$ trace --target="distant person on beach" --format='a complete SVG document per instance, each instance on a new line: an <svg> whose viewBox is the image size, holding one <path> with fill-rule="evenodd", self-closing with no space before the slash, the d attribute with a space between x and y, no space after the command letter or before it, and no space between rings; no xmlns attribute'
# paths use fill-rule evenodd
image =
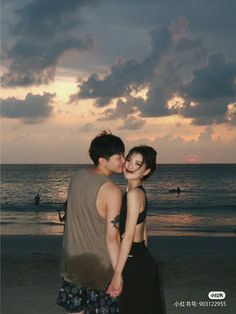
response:
<svg viewBox="0 0 236 314"><path fill-rule="evenodd" d="M147 197L142 182L150 177L156 169L156 152L152 147L146 146L138 146L131 149L127 155L124 167L124 176L127 181L127 188L122 201L122 205L119 222L119 228L121 239L121 246L118 261L115 268L113 278L107 292L114 297L120 295L119 299L119 314L162 314L163 312L161 301L161 294L158 279L158 272L155 260L150 254L147 245L146 219L147 211ZM123 281L123 288L120 294L120 288Z"/></svg>
<svg viewBox="0 0 236 314"><path fill-rule="evenodd" d="M35 205L39 205L40 201L40 197L39 194L37 194L34 199L34 201Z"/></svg>
<svg viewBox="0 0 236 314"><path fill-rule="evenodd" d="M64 222L66 219L67 206L67 202L66 200L63 204L63 213L62 215L61 210L56 210L58 213L59 220L60 222Z"/></svg>
<svg viewBox="0 0 236 314"><path fill-rule="evenodd" d="M118 227L118 220L122 199L121 189L108 178L114 173L121 174L123 170L124 158L124 144L120 138L105 131L92 140L89 151L90 156L94 163L94 167L87 169L82 169L75 173L71 181L68 192L67 212L66 217L62 249L61 274L63 278L63 282L57 300L57 304L65 308L68 313L98 313L103 314L118 313L118 308L117 299L110 296L106 291L111 280L118 258L120 246L120 239Z"/></svg>

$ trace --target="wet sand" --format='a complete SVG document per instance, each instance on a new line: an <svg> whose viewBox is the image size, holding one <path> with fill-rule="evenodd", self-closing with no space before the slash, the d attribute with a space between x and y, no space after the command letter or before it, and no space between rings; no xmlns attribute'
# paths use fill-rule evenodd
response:
<svg viewBox="0 0 236 314"><path fill-rule="evenodd" d="M162 285L162 291L166 309L166 314L193 313L204 313L211 314L215 313L226 314L236 314L236 237L163 237L149 237L149 249L158 262ZM1 285L2 291L1 314L47 314L66 313L55 302L61 281L59 271L60 252L62 236L30 236L1 236L2 281ZM207 294L211 291L223 291L227 294L225 300L226 306L209 299Z"/></svg>

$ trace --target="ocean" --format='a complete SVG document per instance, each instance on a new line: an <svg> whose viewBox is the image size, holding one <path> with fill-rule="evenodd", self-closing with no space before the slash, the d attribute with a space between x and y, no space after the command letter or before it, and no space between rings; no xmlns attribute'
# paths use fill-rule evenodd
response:
<svg viewBox="0 0 236 314"><path fill-rule="evenodd" d="M171 236L236 236L236 164L184 164L166 165L157 165L156 171L150 179L143 184L146 190L149 202L148 209L148 235ZM62 234L64 225L59 220L57 210L61 210L66 199L69 182L74 172L88 165L22 165L1 165L1 235L55 235ZM122 175L114 175L110 178L124 190L126 183ZM36 194L40 195L40 205L34 205L34 198ZM182 193L172 192L179 186Z"/></svg>

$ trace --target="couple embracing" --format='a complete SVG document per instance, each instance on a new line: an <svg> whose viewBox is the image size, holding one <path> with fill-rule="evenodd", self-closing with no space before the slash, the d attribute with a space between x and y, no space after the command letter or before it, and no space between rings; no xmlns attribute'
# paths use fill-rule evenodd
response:
<svg viewBox="0 0 236 314"><path fill-rule="evenodd" d="M57 304L65 308L68 313L91 314L110 314L114 313L127 314L162 314L159 289L158 288L156 263L150 254L147 248L146 221L147 209L147 197L141 182L150 177L156 168L156 151L148 146L138 146L131 149L124 159L125 146L120 138L107 132L103 132L92 140L89 151L90 156L94 164L93 168L83 169L75 173L71 181L68 192L67 215L63 239L61 270L63 281L57 300ZM127 181L127 188L123 198L120 188L108 178L114 173L122 173Z"/></svg>

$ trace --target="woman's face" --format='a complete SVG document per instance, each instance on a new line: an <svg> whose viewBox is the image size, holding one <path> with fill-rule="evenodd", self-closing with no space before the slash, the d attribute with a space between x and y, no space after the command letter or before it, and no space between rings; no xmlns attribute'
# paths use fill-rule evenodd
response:
<svg viewBox="0 0 236 314"><path fill-rule="evenodd" d="M146 165L143 162L143 156L139 153L134 152L131 156L126 157L125 163L124 165L124 169L123 174L124 172L124 177L128 180L138 180L138 179L142 180L143 176L145 176L149 171L149 169L146 169Z"/></svg>

